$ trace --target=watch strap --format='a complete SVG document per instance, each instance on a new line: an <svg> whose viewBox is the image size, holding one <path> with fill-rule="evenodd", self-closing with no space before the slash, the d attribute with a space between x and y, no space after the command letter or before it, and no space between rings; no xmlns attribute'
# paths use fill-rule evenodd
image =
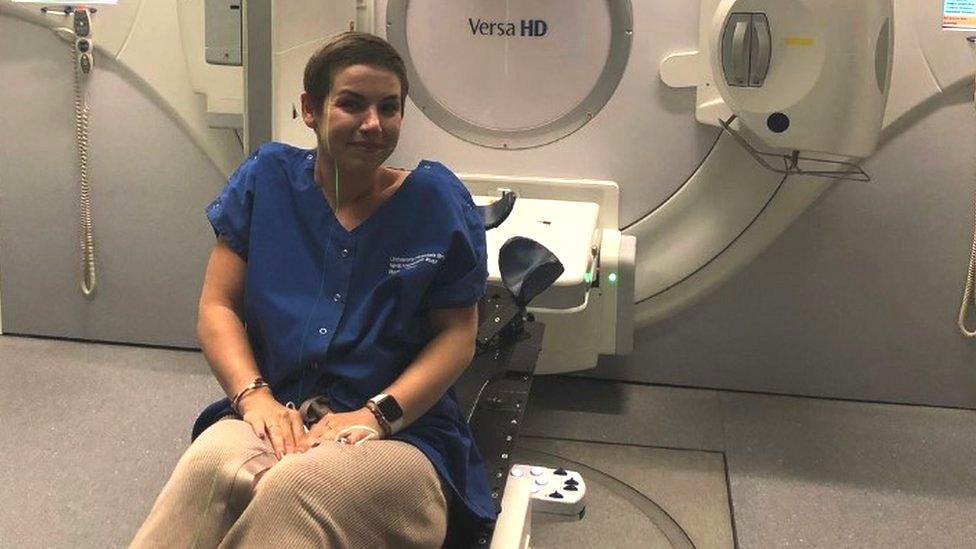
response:
<svg viewBox="0 0 976 549"><path fill-rule="evenodd" d="M367 409L369 409L374 416L377 422L384 433L384 436L388 436L392 434L392 427L379 409L375 402L368 400L365 405Z"/></svg>

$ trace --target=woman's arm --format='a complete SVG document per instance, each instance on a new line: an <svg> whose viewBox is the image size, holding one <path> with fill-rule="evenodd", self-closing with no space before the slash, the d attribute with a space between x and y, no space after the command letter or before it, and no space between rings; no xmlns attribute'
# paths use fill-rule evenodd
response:
<svg viewBox="0 0 976 549"><path fill-rule="evenodd" d="M255 380L260 374L241 319L242 315L246 264L224 241L218 240L210 256L199 304L197 334L204 354L215 376L230 399ZM276 402L268 387L249 391L238 404L239 411L261 439L268 436L277 456L304 450L305 433L299 413Z"/></svg>
<svg viewBox="0 0 976 549"><path fill-rule="evenodd" d="M477 303L468 307L430 310L429 319L435 335L403 373L384 393L393 396L402 408L404 425L408 425L428 411L455 382L469 365L474 355L478 324L478 314Z"/></svg>
<svg viewBox="0 0 976 549"><path fill-rule="evenodd" d="M218 240L210 255L198 308L197 335L206 358L214 374L229 398L233 398L238 392L260 375L241 320L246 264L224 241Z"/></svg>
<svg viewBox="0 0 976 549"><path fill-rule="evenodd" d="M429 319L435 335L394 383L382 392L394 397L403 411L403 426L408 425L428 411L454 383L468 366L474 354L478 326L477 321L477 303L468 307L430 310ZM379 430L378 423L370 410L364 407L353 412L330 414L313 427L309 434L313 441L325 441L334 439L337 432L354 425L365 425ZM365 437L366 431L356 431L347 437L348 443L355 443Z"/></svg>

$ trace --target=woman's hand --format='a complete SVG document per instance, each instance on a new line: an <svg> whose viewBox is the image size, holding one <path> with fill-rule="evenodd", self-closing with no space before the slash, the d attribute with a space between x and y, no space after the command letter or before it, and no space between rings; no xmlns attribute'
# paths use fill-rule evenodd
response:
<svg viewBox="0 0 976 549"><path fill-rule="evenodd" d="M277 458L281 459L283 455L298 452L303 452L308 449L307 437L301 415L297 410L285 406L276 401L268 389L260 389L245 396L238 405L244 421L250 424L256 435L263 440L269 440Z"/></svg>
<svg viewBox="0 0 976 549"><path fill-rule="evenodd" d="M342 431L354 426L364 426L376 432L375 438L383 437L383 431L372 412L365 407L355 411L342 413L331 413L326 415L309 430L307 443L310 448L323 443L329 443L336 442L348 444L356 444L372 434L368 429L353 429L343 435L341 439L338 438Z"/></svg>

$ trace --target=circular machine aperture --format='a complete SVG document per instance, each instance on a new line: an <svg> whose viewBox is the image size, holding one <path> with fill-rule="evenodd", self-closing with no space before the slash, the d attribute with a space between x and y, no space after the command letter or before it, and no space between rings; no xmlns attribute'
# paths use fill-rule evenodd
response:
<svg viewBox="0 0 976 549"><path fill-rule="evenodd" d="M409 72L411 100L439 127L459 138L483 146L501 149L526 149L554 142L575 132L595 116L611 98L624 73L630 53L633 32L632 9L630 0L537 0L514 2L490 2L483 0L446 0L417 2L390 0L387 9L387 38L403 56Z"/></svg>

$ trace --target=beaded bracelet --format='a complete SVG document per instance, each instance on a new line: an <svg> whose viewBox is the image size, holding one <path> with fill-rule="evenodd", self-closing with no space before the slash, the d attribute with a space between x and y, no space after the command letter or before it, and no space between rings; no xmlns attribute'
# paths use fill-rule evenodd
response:
<svg viewBox="0 0 976 549"><path fill-rule="evenodd" d="M238 407L240 402L245 395L251 391L265 387L269 387L269 385L262 377L257 377L252 382L237 393L232 400L231 407L236 414L241 415Z"/></svg>

